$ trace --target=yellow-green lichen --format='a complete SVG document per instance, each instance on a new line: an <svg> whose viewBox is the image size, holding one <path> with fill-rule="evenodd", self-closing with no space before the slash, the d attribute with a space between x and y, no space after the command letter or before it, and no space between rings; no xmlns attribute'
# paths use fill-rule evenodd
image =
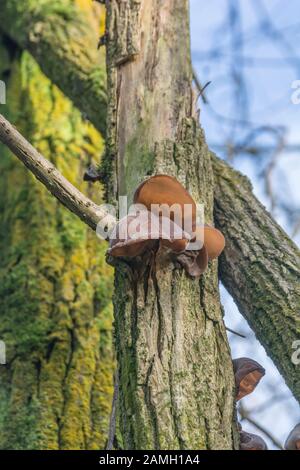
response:
<svg viewBox="0 0 300 470"><path fill-rule="evenodd" d="M6 342L8 365L0 367L0 449L76 449L103 448L105 444L111 402L114 361L112 349L112 309L111 305L112 271L105 263L104 254L106 247L93 233L56 201L14 157L2 147L0 163L0 254L0 296L1 300L0 321L0 338ZM103 149L103 141L92 125L82 119L81 115L62 94L42 73L34 60L26 51L13 63L8 88L7 104L3 111L29 140L48 158L54 163L73 184L99 202L101 197L99 188L92 189L82 178L84 169L92 160L97 161Z"/></svg>

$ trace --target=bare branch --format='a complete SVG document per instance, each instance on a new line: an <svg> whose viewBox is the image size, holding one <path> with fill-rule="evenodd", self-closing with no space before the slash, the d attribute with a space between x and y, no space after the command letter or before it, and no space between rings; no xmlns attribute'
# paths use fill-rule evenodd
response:
<svg viewBox="0 0 300 470"><path fill-rule="evenodd" d="M244 339L246 338L246 336L242 334L237 332L226 326L225 325L226 330L237 336L238 336Z"/></svg>
<svg viewBox="0 0 300 470"><path fill-rule="evenodd" d="M246 420L247 421L254 426L260 431L267 437L268 437L275 447L276 447L281 450L283 450L283 446L281 444L271 432L253 418L251 416L250 412L241 405L239 409L239 411L242 420Z"/></svg>
<svg viewBox="0 0 300 470"><path fill-rule="evenodd" d="M8 147L31 172L35 175L58 200L85 223L95 230L99 221L105 217L109 224L113 225L114 221L113 217L109 216L106 212L83 194L75 187L59 172L55 166L51 163L32 146L0 113L0 141Z"/></svg>
<svg viewBox="0 0 300 470"><path fill-rule="evenodd" d="M294 342L299 339L300 319L300 290L299 286L300 260L299 250L256 198L253 193L249 180L223 162L212 155L215 180L215 218L216 226L223 232L226 239L226 247L220 259L219 270L221 280L234 299L242 315L246 318L257 337L282 374L295 397L299 402L300 396L299 368L292 359L294 351L293 346Z"/></svg>
<svg viewBox="0 0 300 470"><path fill-rule="evenodd" d="M203 103L207 104L208 102L208 100L206 95L204 92L211 82L207 82L203 87L196 72L194 68L192 70L193 74L193 78L198 92L199 93L198 97L198 99L201 95Z"/></svg>

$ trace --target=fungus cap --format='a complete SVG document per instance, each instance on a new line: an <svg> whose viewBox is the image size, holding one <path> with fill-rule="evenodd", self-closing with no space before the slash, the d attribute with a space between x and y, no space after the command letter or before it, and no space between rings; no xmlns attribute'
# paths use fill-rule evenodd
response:
<svg viewBox="0 0 300 470"><path fill-rule="evenodd" d="M151 239L149 235L149 223L148 214L141 222L139 226L139 230L133 226L137 220L137 217L133 215L129 215L120 220L114 229L110 236L110 247L108 252L111 256L118 257L134 257L142 255L147 249L151 249L155 243L155 239Z"/></svg>
<svg viewBox="0 0 300 470"><path fill-rule="evenodd" d="M209 260L216 259L222 252L225 246L225 239L222 233L217 229L213 227L208 225L202 226L196 226L196 238L191 241L199 240L205 247L207 251Z"/></svg>
<svg viewBox="0 0 300 470"><path fill-rule="evenodd" d="M203 246L201 250L197 251L188 250L176 257L179 263L191 277L197 278L204 273L207 267L208 263L208 256L206 248Z"/></svg>
<svg viewBox="0 0 300 470"><path fill-rule="evenodd" d="M84 181L96 182L101 180L101 175L100 171L95 167L96 166L90 165L86 170L83 177Z"/></svg>
<svg viewBox="0 0 300 470"><path fill-rule="evenodd" d="M263 376L265 375L265 370L260 364L253 360L245 357L233 360L233 365L235 378L236 390L236 399L237 401L241 399L247 395L253 392Z"/></svg>
<svg viewBox="0 0 300 470"><path fill-rule="evenodd" d="M250 450L254 451L261 450L268 450L267 446L265 442L260 436L250 433L241 430L240 435L240 450Z"/></svg>
<svg viewBox="0 0 300 470"><path fill-rule="evenodd" d="M300 450L300 423L296 425L289 435L285 443L285 449L288 450Z"/></svg>
<svg viewBox="0 0 300 470"><path fill-rule="evenodd" d="M174 221L183 229L186 229L190 233L194 232L196 228L196 205L192 197L176 178L163 174L150 177L139 185L134 195L134 203L143 204L150 212L155 210L153 206L162 206L160 209L160 214Z"/></svg>
<svg viewBox="0 0 300 470"><path fill-rule="evenodd" d="M136 214L130 214L120 220L110 236L110 248L108 252L111 256L118 257L137 257L154 248L158 240L162 239L162 244L177 253L183 251L189 242L190 238L189 234L182 231L180 227L170 220L162 217L158 217L154 214L147 211L143 211Z"/></svg>

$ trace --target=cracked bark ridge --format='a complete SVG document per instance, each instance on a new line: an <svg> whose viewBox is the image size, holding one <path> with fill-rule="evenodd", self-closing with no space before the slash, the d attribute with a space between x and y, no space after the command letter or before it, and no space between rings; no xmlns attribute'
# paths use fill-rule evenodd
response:
<svg viewBox="0 0 300 470"><path fill-rule="evenodd" d="M170 256L163 252L151 262L133 267L125 262L117 262L115 280L115 341L119 365L120 381L119 404L121 430L125 449L231 449L236 446L236 431L233 423L234 405L234 380L231 360L218 292L217 266L215 260L200 281L190 279L182 269L170 262ZM195 201L205 203L206 220L212 223L213 191L214 186L210 156L202 131L198 126L194 103L190 58L188 0L139 2L138 52L133 59L130 50L119 65L119 51L128 48L126 35L120 35L120 25L125 24L129 31L132 27L119 2L113 0L107 6L108 115L107 153L103 169L106 173L106 189L109 200L115 201L119 195L129 195L129 205L135 189L147 175L166 174L173 176L188 190Z"/></svg>

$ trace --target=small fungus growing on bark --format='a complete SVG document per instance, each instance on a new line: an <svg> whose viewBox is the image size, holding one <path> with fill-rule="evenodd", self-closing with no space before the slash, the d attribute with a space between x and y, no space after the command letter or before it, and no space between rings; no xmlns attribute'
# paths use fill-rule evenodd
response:
<svg viewBox="0 0 300 470"><path fill-rule="evenodd" d="M267 446L265 442L260 436L243 431L241 431L240 434L240 450L248 450L253 451L264 450L268 450Z"/></svg>
<svg viewBox="0 0 300 470"><path fill-rule="evenodd" d="M136 220L136 216L132 215L128 215L119 221L115 228L110 236L110 248L108 252L111 256L118 257L136 257L142 255L145 251L153 248L158 238L150 239L148 227L149 226L148 217L144 220L144 223L140 223L139 228L134 230L133 226Z"/></svg>
<svg viewBox="0 0 300 470"><path fill-rule="evenodd" d="M191 277L198 277L205 272L208 265L208 261L215 259L220 255L225 245L225 239L221 232L213 227L206 225L201 227L197 227L195 232L196 236L191 242L199 241L201 248L198 250L188 250L181 254L177 259L181 265Z"/></svg>
<svg viewBox="0 0 300 470"><path fill-rule="evenodd" d="M251 359L247 358L239 358L234 360L233 361L233 365L235 377L236 391L236 397L237 401L241 399L247 395L253 392L263 376L265 375L265 369L259 364L255 361Z"/></svg>
<svg viewBox="0 0 300 470"><path fill-rule="evenodd" d="M285 449L288 450L300 450L300 423L296 425L289 435L285 443Z"/></svg>
<svg viewBox="0 0 300 470"><path fill-rule="evenodd" d="M179 263L191 277L196 277L194 278L200 277L200 275L204 273L207 267L208 263L208 254L206 248L203 246L201 250L195 251L189 250L182 253L178 255L176 259Z"/></svg>
<svg viewBox="0 0 300 470"><path fill-rule="evenodd" d="M86 170L84 174L83 179L85 181L93 182L100 181L101 179L101 173L99 169L92 165L90 165Z"/></svg>
<svg viewBox="0 0 300 470"><path fill-rule="evenodd" d="M208 259L211 260L216 259L222 252L225 246L225 239L222 233L217 229L209 225L205 225L202 227L196 227L196 238L202 242L206 249L208 254Z"/></svg>
<svg viewBox="0 0 300 470"><path fill-rule="evenodd" d="M181 227L171 220L165 217L161 216L157 219L159 220L160 233L159 237L161 240L162 245L168 248L175 253L180 253L185 251L190 241L191 237L187 232L183 231Z"/></svg>

